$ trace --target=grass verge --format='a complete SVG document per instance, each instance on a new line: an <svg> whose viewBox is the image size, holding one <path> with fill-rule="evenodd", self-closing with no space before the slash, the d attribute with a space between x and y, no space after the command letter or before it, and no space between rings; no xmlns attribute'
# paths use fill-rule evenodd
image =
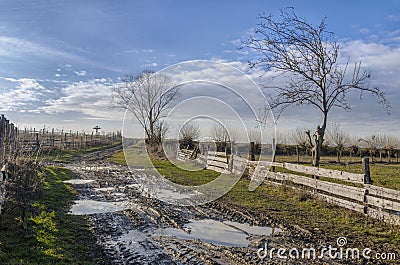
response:
<svg viewBox="0 0 400 265"><path fill-rule="evenodd" d="M36 210L35 215L31 216L28 221L28 229L23 229L22 225L18 220L18 212L12 211L13 205L5 205L7 209L0 217L0 264L84 264L105 264L102 254L95 244L95 239L89 230L85 217L71 215L67 214L76 196L76 192L71 185L62 182L71 178L71 172L66 169L55 167L49 167L44 170L42 192L34 199L32 203Z"/></svg>

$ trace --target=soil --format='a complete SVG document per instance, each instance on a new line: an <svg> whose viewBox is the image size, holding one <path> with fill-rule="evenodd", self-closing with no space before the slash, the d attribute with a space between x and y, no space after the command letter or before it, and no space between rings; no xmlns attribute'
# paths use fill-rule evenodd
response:
<svg viewBox="0 0 400 265"><path fill-rule="evenodd" d="M181 206L171 205L144 195L137 187L137 177L145 177L142 170L130 170L125 166L111 164L107 159L114 153L119 151L121 147L115 147L110 149L83 155L67 164L63 165L73 171L76 179L89 180L94 181L83 181L72 184L78 192L77 201L86 202L74 214L85 214L99 246L103 249L112 264L353 264L352 261L341 260L336 262L327 258L319 259L286 259L278 258L275 251L273 259L261 258L256 254L258 250L268 244L268 250L284 246L286 249L295 248L300 250L304 247L318 249L325 240L291 224L279 224L271 217L264 213L252 212L243 208L234 207L218 200L201 206ZM268 232L264 234L259 231Z"/></svg>

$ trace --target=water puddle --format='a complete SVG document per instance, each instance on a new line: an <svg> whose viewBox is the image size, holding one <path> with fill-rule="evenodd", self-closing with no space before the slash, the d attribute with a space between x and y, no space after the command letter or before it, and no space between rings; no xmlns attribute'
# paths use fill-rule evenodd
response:
<svg viewBox="0 0 400 265"><path fill-rule="evenodd" d="M125 201L117 202L106 202L91 200L77 200L74 205L72 205L70 212L70 214L75 215L82 215L93 214L104 213L121 211L129 208L133 205Z"/></svg>
<svg viewBox="0 0 400 265"><path fill-rule="evenodd" d="M98 192L110 192L115 190L117 188L113 187L105 187L101 188L95 188L94 190Z"/></svg>
<svg viewBox="0 0 400 265"><path fill-rule="evenodd" d="M75 184L77 185L82 184L86 184L90 183L95 182L95 180L79 179L71 179L69 180L63 181L64 183Z"/></svg>
<svg viewBox="0 0 400 265"><path fill-rule="evenodd" d="M221 222L214 220L207 219L205 220L193 220L184 226L184 230L173 228L160 229L156 231L156 234L176 237L182 239L195 239L214 244L219 245L233 247L247 247L250 243L248 239L249 235L268 236L275 233L281 232L281 230L277 228L267 227L251 226L247 224L243 224L229 221Z"/></svg>
<svg viewBox="0 0 400 265"><path fill-rule="evenodd" d="M274 227L270 227L266 226L267 227L256 226L252 226L246 223L241 223L229 221L224 221L224 224L231 226L243 231L248 234L255 235L264 236L268 236L277 233L282 232L282 230L278 228Z"/></svg>

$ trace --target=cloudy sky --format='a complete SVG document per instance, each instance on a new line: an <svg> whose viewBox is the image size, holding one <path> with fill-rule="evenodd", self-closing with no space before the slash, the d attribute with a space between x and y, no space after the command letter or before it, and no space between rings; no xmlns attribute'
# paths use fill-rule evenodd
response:
<svg viewBox="0 0 400 265"><path fill-rule="evenodd" d="M328 30L333 31L341 44L342 55L353 60L361 59L365 69L371 70L373 75L372 85L378 86L388 94L392 108L390 116L376 106L376 99L366 96L360 102L357 95L351 95L353 111L349 112L337 111L331 113L330 120L340 123L342 127L358 134L381 133L395 134L400 128L400 78L400 1L388 1L230 1L36 1L0 0L0 111L21 127L50 127L89 131L97 124L107 131L120 130L123 113L110 108L112 86L118 82L118 78L127 73L137 73L145 69L157 71L173 64L188 60L212 60L231 64L246 72L248 68L246 62L255 55L237 49L240 43L257 24L257 15L261 13L277 15L282 7L294 7L297 14L308 19L311 23L319 23L322 17L327 16ZM310 108L292 108L284 112L278 122L278 127L287 130L303 124L314 127L321 119L318 113L310 115ZM257 80L260 72L247 73Z"/></svg>

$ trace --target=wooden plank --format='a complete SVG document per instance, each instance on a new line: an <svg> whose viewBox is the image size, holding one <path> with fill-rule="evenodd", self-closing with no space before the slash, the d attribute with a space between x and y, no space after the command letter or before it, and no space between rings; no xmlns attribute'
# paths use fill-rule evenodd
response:
<svg viewBox="0 0 400 265"><path fill-rule="evenodd" d="M296 184L299 184L313 188L316 188L316 182L317 180L309 178L288 173L276 172L268 172L267 177L269 179L275 179L281 181L283 180L290 181Z"/></svg>
<svg viewBox="0 0 400 265"><path fill-rule="evenodd" d="M207 165L211 165L217 167L226 169L228 168L228 164L217 161L207 161Z"/></svg>
<svg viewBox="0 0 400 265"><path fill-rule="evenodd" d="M367 207L367 215L372 217L373 218L378 219L387 223L393 224L396 225L400 225L400 216L379 210L375 209L369 207L368 209Z"/></svg>
<svg viewBox="0 0 400 265"><path fill-rule="evenodd" d="M307 166L300 165L288 163L283 163L283 167L287 169L292 171L299 172L311 175L316 175L321 177L325 177L335 179L359 183L364 183L364 175L362 174L358 174L341 171L327 169Z"/></svg>
<svg viewBox="0 0 400 265"><path fill-rule="evenodd" d="M267 177L270 178L269 176L274 176L278 180L287 180L297 184L303 185L336 195L352 199L362 202L364 201L365 189L361 188L353 187L335 183L324 181L319 180L287 173L275 172L277 173L269 172Z"/></svg>
<svg viewBox="0 0 400 265"><path fill-rule="evenodd" d="M213 166L214 165L209 165L205 168L207 169L222 173L225 172L226 172L226 170L222 168Z"/></svg>
<svg viewBox="0 0 400 265"><path fill-rule="evenodd" d="M368 204L386 209L400 212L400 202L393 201L388 199L374 197L369 195L366 196L367 202Z"/></svg>
<svg viewBox="0 0 400 265"><path fill-rule="evenodd" d="M257 166L263 168L270 168L272 166L279 167L283 167L283 165L284 163L273 162L269 161L247 161L247 163L253 166Z"/></svg>
<svg viewBox="0 0 400 265"><path fill-rule="evenodd" d="M239 162L249 164L247 163L251 162L253 161L249 161L246 159L236 155L234 155L234 163Z"/></svg>
<svg viewBox="0 0 400 265"><path fill-rule="evenodd" d="M227 163L227 159L226 157L222 158L224 157L219 157L207 156L207 160L210 161L218 161Z"/></svg>
<svg viewBox="0 0 400 265"><path fill-rule="evenodd" d="M332 203L345 208L359 212L364 213L364 206L358 203L353 202L349 201L339 198L331 196L324 194L318 194L319 198L320 197L329 203Z"/></svg>
<svg viewBox="0 0 400 265"><path fill-rule="evenodd" d="M208 151L209 156L210 155L219 156L226 156L226 153L224 152L218 152L212 151Z"/></svg>
<svg viewBox="0 0 400 265"><path fill-rule="evenodd" d="M393 200L395 200L400 201L400 192L399 190L395 190L382 187L380 187L373 185L365 185L365 186L368 190L368 194L371 195L387 198Z"/></svg>
<svg viewBox="0 0 400 265"><path fill-rule="evenodd" d="M360 188L348 186L340 184L323 181L318 180L317 185L317 189L323 191L337 195L348 198L356 200L362 202L364 202L365 190L364 188Z"/></svg>

